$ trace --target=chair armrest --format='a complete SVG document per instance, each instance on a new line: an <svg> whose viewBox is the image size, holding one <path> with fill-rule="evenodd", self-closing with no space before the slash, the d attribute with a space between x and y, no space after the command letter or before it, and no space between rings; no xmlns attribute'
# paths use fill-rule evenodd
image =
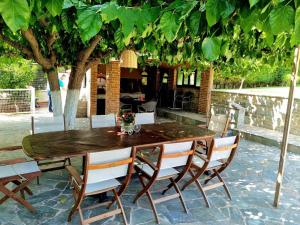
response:
<svg viewBox="0 0 300 225"><path fill-rule="evenodd" d="M10 165L19 163L26 162L26 159L24 158L15 158L17 159L4 160L0 161L0 165Z"/></svg>
<svg viewBox="0 0 300 225"><path fill-rule="evenodd" d="M158 170L158 168L148 159L144 157L138 156L135 157L140 160L140 161L145 163L149 165L154 171Z"/></svg>
<svg viewBox="0 0 300 225"><path fill-rule="evenodd" d="M24 148L21 146L10 146L6 147L0 148L0 152L3 151L9 151L20 150Z"/></svg>
<svg viewBox="0 0 300 225"><path fill-rule="evenodd" d="M66 170L69 172L70 176L72 176L74 178L78 185L82 185L83 181L80 176L80 175L76 169L72 166L66 166Z"/></svg>

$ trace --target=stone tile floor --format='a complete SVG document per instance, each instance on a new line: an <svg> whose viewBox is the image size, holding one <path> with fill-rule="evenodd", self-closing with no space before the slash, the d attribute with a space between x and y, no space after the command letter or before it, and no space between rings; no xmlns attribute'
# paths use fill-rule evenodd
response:
<svg viewBox="0 0 300 225"><path fill-rule="evenodd" d="M166 225L174 224L189 225L222 225L233 224L240 225L244 224L255 225L285 225L300 224L300 155L289 153L283 187L280 207L276 209L272 206L274 194L275 183L279 157L279 149L247 141L242 141L237 155L233 163L223 175L233 197L232 202L227 198L222 188L208 191L208 197L212 207L208 209L199 193L194 185L185 190L183 194L190 213L186 215L177 199L162 203L158 207L161 224ZM67 172L61 171L44 173L41 179L41 185L30 184L35 196L28 197L28 201L37 209L37 213L33 214L11 200L0 206L0 225L37 225L41 224L48 225L67 224L67 216L74 201L69 186ZM125 208L127 218L131 225L142 224L146 225L155 224L153 215L146 197L142 197L136 205L132 203L134 196L142 188L138 181L135 177L131 182L127 190L121 199ZM122 224L120 215L94 224L116 225ZM162 182L153 188L154 197L159 195L161 190L165 187L166 183ZM103 210L98 209L86 212L87 217ZM74 159L73 163L79 168L81 164L81 159ZM79 217L77 213L71 224L79 224ZM0 158L15 157L22 153L16 153L12 156L2 154ZM88 198L85 204L96 202L96 198Z"/></svg>

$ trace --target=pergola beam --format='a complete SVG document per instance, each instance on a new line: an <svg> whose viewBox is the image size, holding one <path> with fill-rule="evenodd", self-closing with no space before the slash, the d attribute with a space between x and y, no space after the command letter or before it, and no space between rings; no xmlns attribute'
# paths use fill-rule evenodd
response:
<svg viewBox="0 0 300 225"><path fill-rule="evenodd" d="M287 152L289 135L290 131L292 117L294 101L294 96L299 68L300 54L300 45L298 45L295 50L294 57L293 67L292 72L290 87L288 101L287 111L285 119L285 123L284 127L283 138L281 148L280 160L279 165L276 183L276 189L275 193L274 204L273 202L274 207L278 207L280 199L280 196L282 185L284 173Z"/></svg>

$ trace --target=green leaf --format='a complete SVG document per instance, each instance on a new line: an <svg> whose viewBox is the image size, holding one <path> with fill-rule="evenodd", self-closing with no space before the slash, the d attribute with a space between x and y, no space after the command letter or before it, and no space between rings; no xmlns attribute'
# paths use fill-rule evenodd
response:
<svg viewBox="0 0 300 225"><path fill-rule="evenodd" d="M250 8L251 8L259 2L261 0L249 0Z"/></svg>
<svg viewBox="0 0 300 225"><path fill-rule="evenodd" d="M259 19L259 12L258 10L254 10L248 14L250 12L246 10L247 11L242 11L244 12L240 14L239 18L241 23L240 24L244 32L249 32L252 28L252 27L256 25L256 24Z"/></svg>
<svg viewBox="0 0 300 225"><path fill-rule="evenodd" d="M198 33L200 29L201 12L197 11L195 11L195 13L194 11L188 19L187 22L188 29L191 33L192 35L196 36Z"/></svg>
<svg viewBox="0 0 300 225"><path fill-rule="evenodd" d="M123 35L120 29L119 29L114 33L114 37L115 43L116 44L118 49L120 50L124 48L125 46L123 40Z"/></svg>
<svg viewBox="0 0 300 225"><path fill-rule="evenodd" d="M85 42L87 42L99 32L102 26L102 22L100 14L98 13L99 7L99 6L95 5L97 6L87 7L83 7L77 10L77 18L76 22L78 26L80 34L81 39Z"/></svg>
<svg viewBox="0 0 300 225"><path fill-rule="evenodd" d="M119 8L119 13L118 17L121 23L121 30L124 36L124 41L125 45L127 45L129 44L132 37L134 36L135 32L135 25L137 18L135 12L132 8L122 7Z"/></svg>
<svg viewBox="0 0 300 225"><path fill-rule="evenodd" d="M209 26L214 26L212 25L216 24L220 16L219 14L218 5L218 0L208 0L206 4L206 19L207 21Z"/></svg>
<svg viewBox="0 0 300 225"><path fill-rule="evenodd" d="M269 17L269 21L271 28L273 34L276 35L280 33L285 31L289 31L293 28L294 18L295 15L294 10L291 6L287 5L284 6L278 7L277 7L272 10Z"/></svg>
<svg viewBox="0 0 300 225"><path fill-rule="evenodd" d="M114 2L108 2L104 4L103 4L100 9L100 13L102 17L102 21L108 23L116 19L117 19L119 12L119 6Z"/></svg>
<svg viewBox="0 0 300 225"><path fill-rule="evenodd" d="M71 32L73 25L72 19L71 21L66 11L64 11L63 13L62 11L61 17L62 25L66 32Z"/></svg>
<svg viewBox="0 0 300 225"><path fill-rule="evenodd" d="M63 9L67 9L73 7L74 5L73 1L71 0L64 0L63 7Z"/></svg>
<svg viewBox="0 0 300 225"><path fill-rule="evenodd" d="M208 0L206 4L206 19L210 27L216 24L220 18L226 19L230 14L231 15L235 9L235 7L234 2L226 0Z"/></svg>
<svg viewBox="0 0 300 225"><path fill-rule="evenodd" d="M9 28L14 32L15 32L20 29L27 29L30 19L30 9L28 4L26 0L1 0L0 3L0 14L2 15L3 19Z"/></svg>
<svg viewBox="0 0 300 225"><path fill-rule="evenodd" d="M298 44L299 46L300 42L300 6L299 6L296 11L295 22L295 44Z"/></svg>
<svg viewBox="0 0 300 225"><path fill-rule="evenodd" d="M221 44L219 39L215 37L208 37L204 39L202 43L202 51L204 55L205 58L210 61L214 61L214 60L218 59L219 56L221 52Z"/></svg>
<svg viewBox="0 0 300 225"><path fill-rule="evenodd" d="M160 20L159 27L160 31L161 30L165 37L168 42L172 42L176 39L177 35L182 23L179 22L179 16L176 14L171 13L173 12L167 12L163 14Z"/></svg>
<svg viewBox="0 0 300 225"><path fill-rule="evenodd" d="M47 0L45 4L46 7L52 16L54 16L54 17L61 14L63 8L64 2L64 0Z"/></svg>

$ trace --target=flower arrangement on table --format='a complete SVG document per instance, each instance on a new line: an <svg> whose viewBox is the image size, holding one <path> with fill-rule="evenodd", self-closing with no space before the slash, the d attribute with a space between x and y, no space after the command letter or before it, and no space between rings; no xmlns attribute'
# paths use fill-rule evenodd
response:
<svg viewBox="0 0 300 225"><path fill-rule="evenodd" d="M134 130L134 125L135 117L134 113L128 112L126 112L120 111L119 115L121 128L121 132L126 133L130 135L133 134Z"/></svg>

